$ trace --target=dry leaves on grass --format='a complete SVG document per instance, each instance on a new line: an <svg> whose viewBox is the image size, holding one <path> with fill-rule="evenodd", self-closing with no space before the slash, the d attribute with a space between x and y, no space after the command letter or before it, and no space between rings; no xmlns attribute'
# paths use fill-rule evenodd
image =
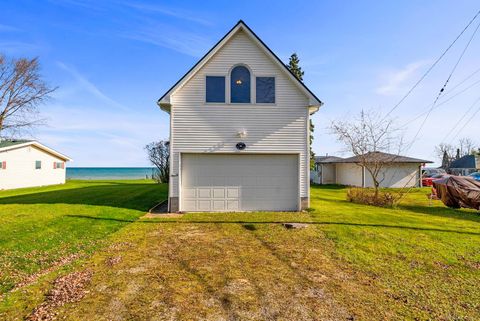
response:
<svg viewBox="0 0 480 321"><path fill-rule="evenodd" d="M12 291L18 290L20 288L29 285L33 283L39 278L53 271L58 268L66 265L74 261L82 256L77 253L75 253L61 258L53 263L47 268L36 273L24 277L22 281L16 284Z"/></svg>
<svg viewBox="0 0 480 321"><path fill-rule="evenodd" d="M86 293L85 287L90 281L93 273L89 270L83 270L85 271L74 272L58 278L54 282L53 287L46 296L46 300L36 308L33 311L26 319L31 321L48 320L54 320L56 316L55 308L65 305L66 303L70 303L78 301L83 298Z"/></svg>
<svg viewBox="0 0 480 321"><path fill-rule="evenodd" d="M114 257L109 257L105 259L105 264L110 267L115 265L121 262L122 258L122 256L112 256Z"/></svg>

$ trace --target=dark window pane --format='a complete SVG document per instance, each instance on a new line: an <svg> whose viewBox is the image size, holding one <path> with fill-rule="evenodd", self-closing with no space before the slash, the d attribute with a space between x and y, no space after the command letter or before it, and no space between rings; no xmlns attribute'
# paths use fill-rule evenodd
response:
<svg viewBox="0 0 480 321"><path fill-rule="evenodd" d="M41 169L41 161L35 161L35 169Z"/></svg>
<svg viewBox="0 0 480 321"><path fill-rule="evenodd" d="M231 75L231 103L250 103L250 72L246 67L242 66L237 66L232 70Z"/></svg>
<svg viewBox="0 0 480 321"><path fill-rule="evenodd" d="M256 102L259 103L275 103L275 78L273 77L257 77L256 80Z"/></svg>
<svg viewBox="0 0 480 321"><path fill-rule="evenodd" d="M225 77L221 76L207 76L206 79L206 102L225 102Z"/></svg>

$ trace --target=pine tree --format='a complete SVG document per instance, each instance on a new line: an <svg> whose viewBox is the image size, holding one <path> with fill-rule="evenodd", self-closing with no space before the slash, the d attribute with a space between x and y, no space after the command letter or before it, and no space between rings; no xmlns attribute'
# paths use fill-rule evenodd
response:
<svg viewBox="0 0 480 321"><path fill-rule="evenodd" d="M298 54L294 53L290 56L289 61L287 67L294 75L295 77L301 81L303 81L303 78L304 72L300 66L299 65L300 59L299 61ZM309 137L310 147L310 168L313 169L315 164L315 162L314 158L315 154L312 149L312 145L314 138L314 125L312 121L312 119L310 119L309 128L310 133Z"/></svg>
<svg viewBox="0 0 480 321"><path fill-rule="evenodd" d="M290 71L295 75L295 77L301 81L303 81L303 77L304 73L299 65L300 60L299 59L297 54L295 53L293 53L289 59L289 63L287 66Z"/></svg>

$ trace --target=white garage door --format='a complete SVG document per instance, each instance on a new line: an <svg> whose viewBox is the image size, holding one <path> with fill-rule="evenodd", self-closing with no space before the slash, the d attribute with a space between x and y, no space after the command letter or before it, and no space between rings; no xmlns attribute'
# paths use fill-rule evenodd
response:
<svg viewBox="0 0 480 321"><path fill-rule="evenodd" d="M237 155L207 154L184 154L182 158L181 187L181 211L190 211L296 211L298 207L298 155L251 155L247 154Z"/></svg>

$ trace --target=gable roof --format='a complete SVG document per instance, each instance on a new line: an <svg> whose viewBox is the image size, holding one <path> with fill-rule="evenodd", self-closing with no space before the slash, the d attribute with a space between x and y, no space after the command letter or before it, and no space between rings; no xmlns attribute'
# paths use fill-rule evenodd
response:
<svg viewBox="0 0 480 321"><path fill-rule="evenodd" d="M315 159L315 163L324 163L322 164L331 163L335 163L340 161L344 159L343 158L335 156L315 156L314 159Z"/></svg>
<svg viewBox="0 0 480 321"><path fill-rule="evenodd" d="M163 95L158 99L157 103L163 111L169 112L171 107L170 100L170 95L180 88L204 66L233 36L240 31L244 31L251 40L252 40L275 62L295 84L309 98L310 102L311 115L316 111L324 104L308 87L293 74L281 60L242 20L239 20L235 26L229 31L183 76Z"/></svg>
<svg viewBox="0 0 480 321"><path fill-rule="evenodd" d="M67 156L56 151L36 141L32 140L4 140L0 141L0 153L10 150L21 148L29 146L34 146L44 151L61 159L65 161L72 161L72 159Z"/></svg>
<svg viewBox="0 0 480 321"><path fill-rule="evenodd" d="M376 151L377 152L370 152L365 155L367 161L370 159L375 162L390 163L433 163L432 161L414 158L393 154ZM361 156L354 156L352 157L342 159L337 157L339 159L331 163L361 163Z"/></svg>
<svg viewBox="0 0 480 321"><path fill-rule="evenodd" d="M29 140L0 140L0 150L5 147L9 147L12 146L27 143L31 141Z"/></svg>
<svg viewBox="0 0 480 321"><path fill-rule="evenodd" d="M466 155L462 157L453 161L452 162L449 167L450 168L467 168L476 169L480 167L480 156L470 155Z"/></svg>

